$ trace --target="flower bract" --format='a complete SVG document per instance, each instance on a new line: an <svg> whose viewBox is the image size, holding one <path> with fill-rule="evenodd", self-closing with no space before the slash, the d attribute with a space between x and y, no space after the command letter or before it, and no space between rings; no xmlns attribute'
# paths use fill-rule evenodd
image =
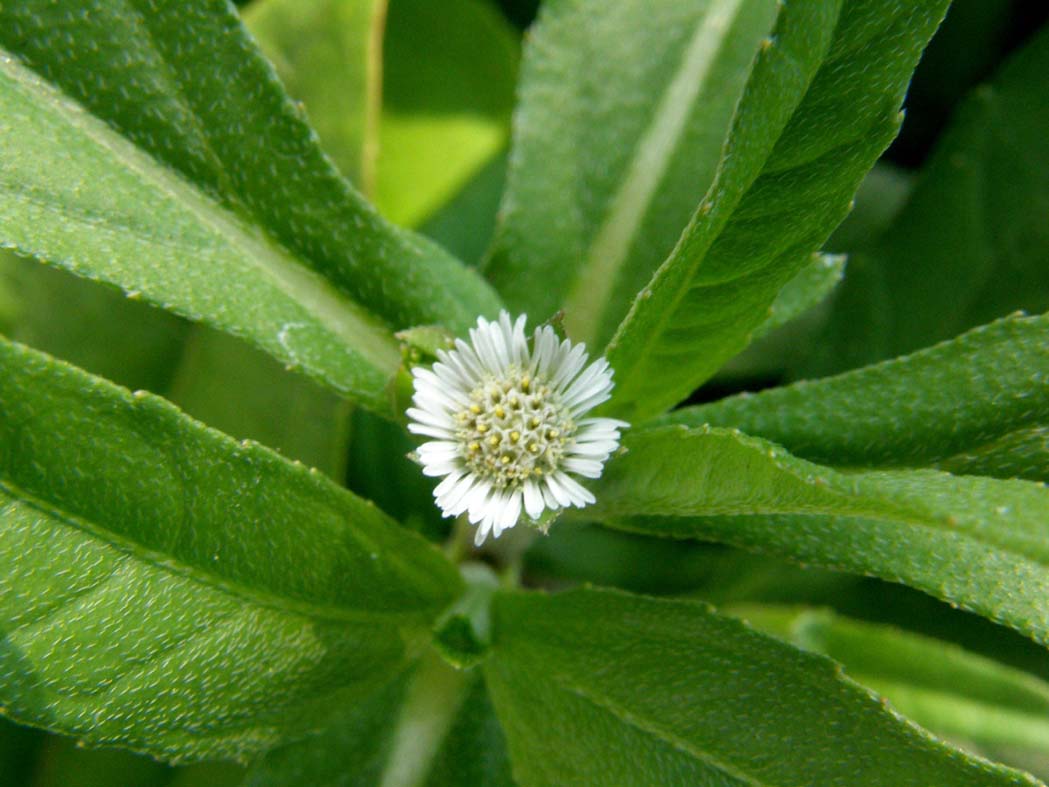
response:
<svg viewBox="0 0 1049 787"><path fill-rule="evenodd" d="M523 513L534 522L548 511L594 503L594 496L572 476L598 478L609 455L618 448L623 421L584 415L609 398L613 387L611 367L603 357L587 365L586 346L559 339L551 326L536 327L530 342L525 332L526 316L513 320L504 310L495 322L479 318L468 342L458 339L454 349L437 351L438 362L431 368L413 368L414 406L407 411L410 432L434 439L419 446L418 456L425 475L443 478L433 493L444 516L466 515L477 527L475 542L479 546L491 533L495 538L518 522Z"/></svg>

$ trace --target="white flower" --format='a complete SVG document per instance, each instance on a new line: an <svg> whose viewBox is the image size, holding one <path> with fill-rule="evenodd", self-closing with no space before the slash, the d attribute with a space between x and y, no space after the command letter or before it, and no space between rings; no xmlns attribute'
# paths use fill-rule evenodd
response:
<svg viewBox="0 0 1049 787"><path fill-rule="evenodd" d="M582 418L590 409L607 400L613 387L612 371L604 357L584 368L587 358L584 345L560 340L550 326L535 329L530 348L525 332L526 315L513 322L504 310L495 322L479 318L468 343L457 339L454 350L437 352L439 360L431 369L414 367L414 407L407 410L409 431L436 439L421 445L417 452L425 475L444 478L433 492L444 517L467 513L470 523L478 525L474 542L480 546L490 532L494 538L517 523L523 510L534 522L544 512L574 505L580 508L594 502L594 496L568 473L597 479L609 455L617 448L624 422L608 418Z"/></svg>

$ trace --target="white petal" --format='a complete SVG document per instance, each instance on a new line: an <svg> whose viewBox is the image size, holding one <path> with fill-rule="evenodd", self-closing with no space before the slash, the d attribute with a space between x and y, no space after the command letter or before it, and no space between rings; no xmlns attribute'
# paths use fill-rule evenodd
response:
<svg viewBox="0 0 1049 787"><path fill-rule="evenodd" d="M474 543L476 547L482 546L488 534L490 527L490 525L487 521L479 525L475 534Z"/></svg>
<svg viewBox="0 0 1049 787"><path fill-rule="evenodd" d="M458 464L452 460L447 460L428 462L424 460L424 465L422 469L423 474L430 477L437 477L445 475L459 469Z"/></svg>
<svg viewBox="0 0 1049 787"><path fill-rule="evenodd" d="M531 519L538 519L544 509L544 503L542 494L538 485L532 479L525 482L523 489L523 501L526 512Z"/></svg>
<svg viewBox="0 0 1049 787"><path fill-rule="evenodd" d="M595 498L592 493L569 476L561 472L553 474L557 481L571 497L573 504L580 508L595 502Z"/></svg>
<svg viewBox="0 0 1049 787"><path fill-rule="evenodd" d="M608 365L606 359L600 358L594 362L570 385L566 389L564 395L565 404L569 404L573 401L581 399L591 395L595 392L606 387L611 387L611 381L606 372Z"/></svg>
<svg viewBox="0 0 1049 787"><path fill-rule="evenodd" d="M607 440L609 441L596 442L576 443L570 446L566 452L567 455L582 458L602 457L602 462L610 454L618 448L619 444L617 440Z"/></svg>
<svg viewBox="0 0 1049 787"><path fill-rule="evenodd" d="M451 366L462 365L462 371L467 372L472 380L479 381L484 375L485 367L474 350L468 343L461 339L455 339L456 352L449 353L448 360Z"/></svg>
<svg viewBox="0 0 1049 787"><path fill-rule="evenodd" d="M409 423L407 427L409 432L416 434L445 439L454 436L450 430L437 428L419 424Z"/></svg>
<svg viewBox="0 0 1049 787"><path fill-rule="evenodd" d="M415 384L415 392L412 399L415 405L424 410L450 417L455 413L469 406L470 401L462 392L449 389L438 389L425 382L417 380Z"/></svg>
<svg viewBox="0 0 1049 787"><path fill-rule="evenodd" d="M540 487L546 508L555 511L561 508L561 505L553 495L548 485L544 482Z"/></svg>
<svg viewBox="0 0 1049 787"><path fill-rule="evenodd" d="M583 400L576 403L570 407L570 411L573 416L577 416L587 412L610 398L610 394L611 388L607 388Z"/></svg>
<svg viewBox="0 0 1049 787"><path fill-rule="evenodd" d="M480 529L488 533L492 533L496 528L498 520L504 504L504 499L500 493L494 492L489 506L480 524Z"/></svg>
<svg viewBox="0 0 1049 787"><path fill-rule="evenodd" d="M438 382L443 390L459 392L461 397L475 386L471 378L467 376L468 372L464 369L457 368L453 363L446 363L438 361L432 367Z"/></svg>
<svg viewBox="0 0 1049 787"><path fill-rule="evenodd" d="M466 470L459 470L445 477L434 489L433 492L435 499L439 500L455 487L458 483L466 474Z"/></svg>
<svg viewBox="0 0 1049 787"><path fill-rule="evenodd" d="M502 356L498 347L502 342L501 333L496 325L479 320L478 327L470 331L471 342L486 370L496 375L504 371L505 365L500 358L505 355L505 347L502 348Z"/></svg>
<svg viewBox="0 0 1049 787"><path fill-rule="evenodd" d="M493 490L489 482L481 482L472 490L468 496L468 519L470 523L475 524L481 520L486 514L490 505L490 497Z"/></svg>
<svg viewBox="0 0 1049 787"><path fill-rule="evenodd" d="M562 359L556 370L552 370L554 375L551 381L551 388L560 391L576 376L585 363L587 357L584 343L573 346L566 340L561 344Z"/></svg>
<svg viewBox="0 0 1049 787"><path fill-rule="evenodd" d="M449 429L455 429L455 423L450 417L440 415L413 407L406 410L406 415L411 419L417 422L438 428Z"/></svg>
<svg viewBox="0 0 1049 787"><path fill-rule="evenodd" d="M523 314L518 317L513 327L511 347L512 355L515 363L523 366L528 358L528 347L525 332L525 328L528 316Z"/></svg>
<svg viewBox="0 0 1049 787"><path fill-rule="evenodd" d="M520 516L522 505L522 494L519 490L511 493L501 513L500 519L496 524L496 529L495 534L497 538L504 530L515 527Z"/></svg>
<svg viewBox="0 0 1049 787"><path fill-rule="evenodd" d="M415 389L415 395L435 396L469 404L471 400L460 386L451 386L444 382L430 371L426 369L427 375L416 374L412 384Z"/></svg>
<svg viewBox="0 0 1049 787"><path fill-rule="evenodd" d="M544 326L541 328L537 328L534 334L533 345L533 357L531 367L531 373L546 377L551 363L557 351L557 342L556 335L550 326Z"/></svg>
<svg viewBox="0 0 1049 787"><path fill-rule="evenodd" d="M556 477L563 474L557 473L546 477L546 487L550 492L558 506L551 507L567 507L571 505L573 501L571 496Z"/></svg>
<svg viewBox="0 0 1049 787"><path fill-rule="evenodd" d="M452 492L448 494L443 503L444 507L444 515L453 517L458 516L467 510L471 499L470 495L480 482L473 475L467 475Z"/></svg>
<svg viewBox="0 0 1049 787"><path fill-rule="evenodd" d="M579 424L580 430L608 430L612 431L629 428L630 423L617 419L602 417L588 417L580 420Z"/></svg>
<svg viewBox="0 0 1049 787"><path fill-rule="evenodd" d="M459 443L451 440L436 440L426 442L418 447L417 452L421 457L444 455L458 455L459 449Z"/></svg>
<svg viewBox="0 0 1049 787"><path fill-rule="evenodd" d="M501 309L499 316L499 321L500 335L502 343L506 350L506 364L516 363L516 355L514 347L514 327L511 322L509 313Z"/></svg>
<svg viewBox="0 0 1049 787"><path fill-rule="evenodd" d="M599 478L602 472L603 466L603 462L591 459L585 459L574 457L568 457L563 460L563 465L566 470L588 478Z"/></svg>
<svg viewBox="0 0 1049 787"><path fill-rule="evenodd" d="M497 493L490 511L487 518L491 521L492 534L494 538L498 538L502 531L502 521L504 513L509 501L509 496L503 493Z"/></svg>

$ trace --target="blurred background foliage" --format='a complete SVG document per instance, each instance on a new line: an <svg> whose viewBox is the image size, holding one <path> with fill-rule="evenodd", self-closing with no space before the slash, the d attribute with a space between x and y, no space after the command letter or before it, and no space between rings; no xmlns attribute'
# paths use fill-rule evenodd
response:
<svg viewBox="0 0 1049 787"><path fill-rule="evenodd" d="M1036 154L1044 177L1049 108L1017 89L989 90L984 86L1049 18L1045 0L957 0L926 53L912 83L902 133L864 184L852 214L826 246L850 256L844 283L823 307L761 339L692 397L693 403L848 368L933 342L1015 309L1049 310L1049 186L1016 161ZM472 265L482 260L495 223L509 142L516 73L523 35L537 12L539 0L251 0L237 5L293 96L301 102L334 162L390 219L429 234ZM413 447L399 428L353 408L238 341L158 311L110 289L0 251L0 332L130 387L159 392L208 424L238 437L256 439L333 476L433 539L447 531L430 499L430 485L404 456ZM1034 642L912 590L870 579L801 567L719 546L661 541L592 527L565 525L537 542L526 562L526 583L564 588L585 581L649 593L694 596L718 603L756 602L826 608L860 623L886 624L946 641L1049 680L1049 658ZM236 763L172 768L127 752L83 750L72 741L0 721L0 784L40 787L219 787L241 783L245 769ZM959 272L941 267L958 286L899 297L914 265L900 249L916 246L940 267L957 263L933 252L954 229L937 224L938 205L968 190L1006 200L998 212L974 208L970 223L995 222L995 246L961 260ZM1045 777L1049 774L1049 754L984 750ZM1004 145L993 117L1004 102L1023 127ZM975 305L960 318L945 318L960 298ZM905 317L916 309L928 316L921 324ZM981 172L1005 173L990 182Z"/></svg>

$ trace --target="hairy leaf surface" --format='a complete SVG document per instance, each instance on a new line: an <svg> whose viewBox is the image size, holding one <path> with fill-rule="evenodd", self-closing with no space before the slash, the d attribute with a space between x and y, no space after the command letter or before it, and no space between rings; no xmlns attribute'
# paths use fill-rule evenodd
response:
<svg viewBox="0 0 1049 787"><path fill-rule="evenodd" d="M787 3L782 6L772 37L758 57L735 115L715 180L675 248L639 295L608 348L608 358L617 372L618 393L612 408L632 421L661 411L683 399L745 345L766 316L779 290L793 278L847 213L850 201L863 178L896 133L904 90L920 54L946 10L947 0L916 4L899 0L857 0L843 4L834 2Z"/></svg>
<svg viewBox="0 0 1049 787"><path fill-rule="evenodd" d="M457 330L497 308L497 299L481 279L428 241L387 224L340 176L320 148L317 139L247 35L232 5L210 0L94 0L74 6L41 0L0 5L0 43L152 158L172 168L199 189L212 194L287 252L300 266L314 271L396 327L437 322ZM32 157L41 163L65 160L41 152ZM62 264L67 255L55 253L37 255ZM10 234L9 221L1 222L0 231ZM75 158L62 168L80 168ZM129 289L139 289L122 281L113 281Z"/></svg>
<svg viewBox="0 0 1049 787"><path fill-rule="evenodd" d="M916 466L936 463L959 472L1025 477L1036 480L1049 480L1049 314L1036 317L1010 317L972 331L958 338L914 354L836 376L724 399L711 404L680 409L658 419L659 423L736 427L747 433L766 438L809 460L843 466Z"/></svg>
<svg viewBox="0 0 1049 787"><path fill-rule="evenodd" d="M1020 773L968 757L911 726L846 677L829 660L797 650L693 602L659 600L607 591L581 590L553 596L505 593L497 596L494 609L495 649L484 667L496 709L505 727L516 779L523 785L576 784L609 785L636 784L784 785L893 787L1031 785L1038 783Z"/></svg>
<svg viewBox="0 0 1049 787"><path fill-rule="evenodd" d="M526 50L507 186L495 248L486 270L513 308L542 321L564 305L568 330L575 339L603 344L625 314L631 299L670 251L713 177L728 123L760 41L770 30L777 6L770 0L661 0L657 2L561 2L546 3Z"/></svg>
<svg viewBox="0 0 1049 787"><path fill-rule="evenodd" d="M382 413L389 409L384 386L400 364L396 344L387 328L357 306L321 276L302 266L285 251L194 187L78 107L7 55L0 56L0 192L0 240L43 259L56 261L77 274L113 283L158 305L252 341L279 358Z"/></svg>
<svg viewBox="0 0 1049 787"><path fill-rule="evenodd" d="M1049 684L1030 675L945 642L891 627L852 620L827 610L742 604L731 606L725 611L809 651L827 655L843 665L848 675L891 701L896 709L941 736L961 739L988 746L1013 746L1038 752L1049 746Z"/></svg>
<svg viewBox="0 0 1049 787"><path fill-rule="evenodd" d="M722 428L671 426L638 431L623 440L627 453L609 464L604 476L594 486L597 502L586 514L625 529L656 535L700 538L783 555L803 563L867 574L907 584L1012 627L1042 643L1049 644L1049 610L1043 602L1049 592L1049 531L1046 527L1049 488L1039 483L978 477L960 477L933 470L841 472L792 457L777 445Z"/></svg>
<svg viewBox="0 0 1049 787"><path fill-rule="evenodd" d="M230 757L264 749L318 726L329 711L369 694L395 675L417 649L434 617L456 594L460 581L445 560L421 539L401 529L378 510L321 477L252 443L237 443L186 418L164 401L147 394L132 394L36 352L5 342L0 343L0 630L0 703L16 718L99 743L117 743L170 758Z"/></svg>

